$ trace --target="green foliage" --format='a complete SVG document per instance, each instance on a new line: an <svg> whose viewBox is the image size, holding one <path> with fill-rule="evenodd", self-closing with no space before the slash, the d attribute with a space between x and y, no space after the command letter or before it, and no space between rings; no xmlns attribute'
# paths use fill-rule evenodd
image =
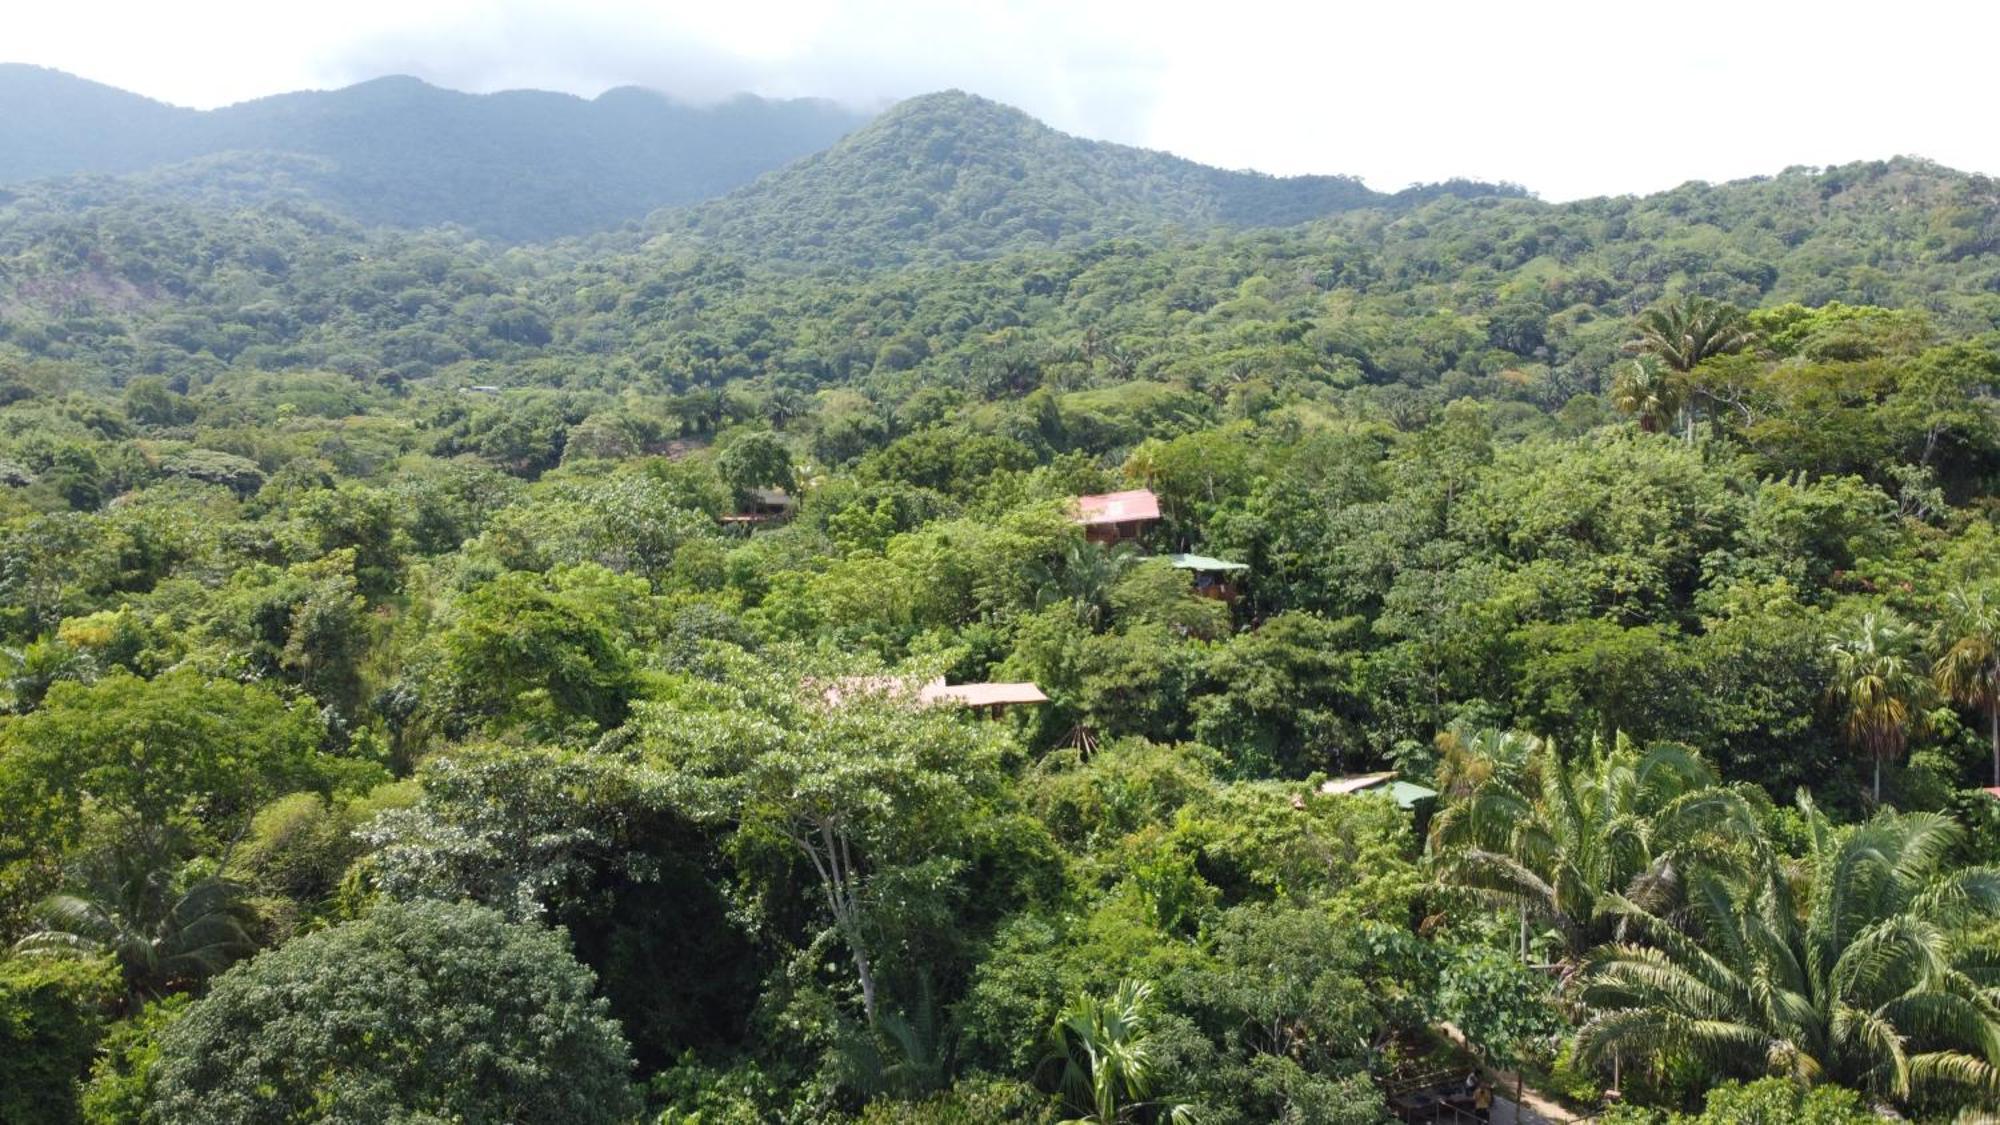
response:
<svg viewBox="0 0 2000 1125"><path fill-rule="evenodd" d="M1920 631L1892 613L1865 613L1849 633L1831 643L1833 670L1828 695L1841 714L1843 732L1851 743L1872 759L1874 767L1873 798L1879 802L1882 796L1881 765L1900 759L1915 728L1922 726L1934 686L1919 662Z"/></svg>
<svg viewBox="0 0 2000 1125"><path fill-rule="evenodd" d="M1150 1001L1153 985L1127 980L1110 997L1079 996L1058 1017L1051 1039L1060 1070L1059 1084L1069 1107L1079 1115L1066 1120L1065 1125L1108 1125L1135 1120L1157 1109L1170 1121L1193 1120L1192 1108L1176 1102L1158 1103L1151 1099L1155 1083L1155 1067L1149 1042Z"/></svg>
<svg viewBox="0 0 2000 1125"><path fill-rule="evenodd" d="M636 885L651 881L658 870L633 837L661 805L656 782L622 763L583 753L499 748L457 750L426 759L417 775L423 797L410 807L384 811L358 831L370 851L370 875L389 897L476 901L519 920L537 920L553 909L559 917L571 913L596 878L616 878Z"/></svg>
<svg viewBox="0 0 2000 1125"><path fill-rule="evenodd" d="M154 836L170 826L188 825L211 843L246 821L258 802L301 787L323 791L364 785L380 776L378 767L321 753L322 728L318 716L260 686L207 679L189 668L145 680L121 671L91 684L59 683L52 688L43 707L0 728L0 807L7 811L0 860L25 865L79 840L87 814L111 820L115 834L136 837Z"/></svg>
<svg viewBox="0 0 2000 1125"><path fill-rule="evenodd" d="M717 458L717 468L724 482L734 491L739 508L747 507L759 489L796 491L797 485L789 452L775 436L767 432L756 431L739 435L723 447Z"/></svg>
<svg viewBox="0 0 2000 1125"><path fill-rule="evenodd" d="M1057 1119L1046 1099L1025 1083L996 1079L963 1081L948 1091L920 1101L912 1102L886 1099L871 1101L864 1109L860 1119L863 1125L976 1125L981 1122L1002 1120L1024 1122L1030 1125L1049 1125Z"/></svg>
<svg viewBox="0 0 2000 1125"><path fill-rule="evenodd" d="M279 902L285 914L309 918L328 908L350 864L362 854L363 844L354 834L374 802L386 797L393 803L396 786L384 786L362 799L340 797L330 801L319 793L303 792L283 796L261 807L230 851L230 874L266 898L260 906L269 914Z"/></svg>
<svg viewBox="0 0 2000 1125"><path fill-rule="evenodd" d="M1881 1119L1864 1105L1853 1091L1831 1086L1807 1087L1787 1078L1763 1078L1751 1082L1724 1082L1707 1092L1703 1112L1665 1114L1622 1106L1601 1118L1611 1125L1815 1125L1868 1125Z"/></svg>
<svg viewBox="0 0 2000 1125"><path fill-rule="evenodd" d="M1692 1059L1714 1075L1749 1077L1772 1074L1804 1082L1831 1081L1886 1099L1969 1092L1984 1099L1997 1087L1991 1046L2000 1034L2000 1015L1978 983L1992 921L2000 910L2000 878L1987 868L1958 868L1948 862L1962 830L1935 814L1886 812L1850 830L1837 830L1802 800L1808 843L1802 888L1783 863L1767 855L1741 880L1698 867L1688 880L1685 903L1693 924L1685 929L1628 897L1612 896L1606 910L1626 926L1628 938L1593 952L1579 994L1593 1012L1579 1033L1579 1048L1588 1059Z"/></svg>
<svg viewBox="0 0 2000 1125"><path fill-rule="evenodd" d="M1641 753L1620 735L1588 756L1560 757L1551 743L1490 732L1445 734L1439 784L1456 798L1431 822L1432 853L1443 881L1513 908L1526 920L1557 929L1564 954L1576 957L1612 936L1605 905L1628 895L1650 902L1671 901L1682 869L1695 860L1726 861L1739 839L1757 830L1756 804L1741 791L1721 785L1709 764L1679 746L1664 744Z"/></svg>
<svg viewBox="0 0 2000 1125"><path fill-rule="evenodd" d="M61 1125L79 1120L78 1089L121 993L117 970L105 961L65 961L17 958L0 959L0 1122L16 1125L45 1122Z"/></svg>
<svg viewBox="0 0 2000 1125"><path fill-rule="evenodd" d="M361 920L299 938L220 979L211 993L161 1033L148 1113L175 1121L229 1121L280 1116L296 1120L446 1118L477 1120L522 1116L553 1122L619 1122L637 1109L629 1084L627 1047L593 993L593 977L574 962L560 937L535 926L513 924L482 908L439 904L384 905Z"/></svg>
<svg viewBox="0 0 2000 1125"><path fill-rule="evenodd" d="M222 485L241 495L255 493L264 483L264 474L255 462L243 457L212 450L193 449L161 459L160 472L170 476L182 476L206 483Z"/></svg>
<svg viewBox="0 0 2000 1125"><path fill-rule="evenodd" d="M440 637L446 727L454 731L523 729L542 739L594 733L621 723L638 686L630 645L650 631L649 587L642 578L618 576L596 564L587 563L543 574L514 571L504 573L466 595L456 606L455 618Z"/></svg>
<svg viewBox="0 0 2000 1125"><path fill-rule="evenodd" d="M1440 969L1436 1002L1438 1014L1458 1028L1484 1059L1500 1067L1517 1068L1563 1027L1553 1003L1553 987L1548 978L1511 956L1488 947L1471 946Z"/></svg>
<svg viewBox="0 0 2000 1125"><path fill-rule="evenodd" d="M867 694L829 704L811 679L795 683L744 668L736 686L704 701L702 709L654 709L642 716L640 738L669 795L695 818L724 828L725 845L751 893L789 915L783 898L807 893L850 956L862 1010L871 1024L877 1019L885 979L893 985L962 952L947 919L965 920L976 862L1004 860L1005 840L988 840L990 818L1003 814L999 744L992 732L965 726L940 709L912 706L908 700ZM991 891L1007 895L1017 889L1002 882Z"/></svg>
<svg viewBox="0 0 2000 1125"><path fill-rule="evenodd" d="M37 922L14 946L23 955L111 960L118 965L127 993L135 999L155 999L171 991L194 989L255 949L251 928L256 922L242 886L214 876L189 877L161 865L165 857L153 849L132 853L117 852L88 857L74 893L53 894L36 908Z"/></svg>
<svg viewBox="0 0 2000 1125"><path fill-rule="evenodd" d="M729 198L579 241L501 248L466 230L371 230L312 200L354 201L348 158L233 156L146 176L25 185L0 201L0 932L7 973L72 970L43 952L112 953L124 1003L45 1025L106 1034L84 1115L128 1122L171 1099L228 1118L232 1098L305 1097L304 1114L559 1117L437 1090L490 1061L603 1112L635 1112L602 1031L617 1020L663 1121L987 1120L1071 1115L1037 1061L1070 1004L1154 981L1144 1040L1154 1087L1222 1122L1379 1120L1390 1084L1431 1067L1437 1018L1585 1102L1615 1076L1627 1099L1685 1109L1722 1078L1781 1071L1930 1116L1994 1109L1987 861L1996 851L1988 627L2000 460L1994 184L1908 159L1561 206L1464 183L1381 198L1344 179L1268 180L1060 136L978 98L948 94L907 103L837 148ZM1090 543L1072 516L1078 494L1153 489L1163 518L1116 548ZM552 1060L515 1019L532 990L488 965L553 984L595 1064ZM917 684L1032 681L1049 699L992 716L921 704ZM591 167L583 158L550 172L432 176L437 208ZM1441 793L1407 811L1381 792L1325 792L1328 777L1394 770ZM448 143L380 175L371 205L405 215L411 169L463 166ZM1235 560L1232 602L1197 596L1170 551ZM720 518L774 485L798 503L794 519L749 527ZM423 118L436 93L394 85L324 97L332 121L362 93ZM1945 812L1874 819L1862 751L1884 765L1880 800ZM629 183L577 189L566 221L591 222ZM516 191L503 226L548 222L546 198ZM1754 1086L1776 1116L1838 1100ZM451 971L386 964L398 941ZM1827 817L1771 807L1809 786ZM619 93L576 113L645 109Z"/></svg>
<svg viewBox="0 0 2000 1125"><path fill-rule="evenodd" d="M146 1120L146 1107L152 1095L153 1072L160 1056L160 1034L183 1015L192 999L183 993L149 1004L132 1017L114 1026L105 1037L91 1069L81 1097L82 1120L90 1125L137 1125Z"/></svg>

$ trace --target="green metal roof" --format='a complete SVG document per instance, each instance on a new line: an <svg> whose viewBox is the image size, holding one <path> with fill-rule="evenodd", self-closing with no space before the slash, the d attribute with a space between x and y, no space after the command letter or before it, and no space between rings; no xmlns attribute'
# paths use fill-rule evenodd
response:
<svg viewBox="0 0 2000 1125"><path fill-rule="evenodd" d="M1438 797L1437 791L1423 786L1398 780L1390 783L1385 788L1401 809L1410 809L1420 802Z"/></svg>
<svg viewBox="0 0 2000 1125"><path fill-rule="evenodd" d="M1175 554L1168 556L1174 568L1208 572L1232 572L1249 570L1248 565L1195 554Z"/></svg>

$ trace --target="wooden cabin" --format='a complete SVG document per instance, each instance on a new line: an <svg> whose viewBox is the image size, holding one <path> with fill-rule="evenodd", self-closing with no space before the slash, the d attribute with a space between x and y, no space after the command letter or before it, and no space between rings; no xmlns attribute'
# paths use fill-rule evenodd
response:
<svg viewBox="0 0 2000 1125"><path fill-rule="evenodd" d="M732 514L721 517L721 522L727 527L748 531L759 526L787 522L796 510L796 501L782 489L752 489L749 495L749 502Z"/></svg>
<svg viewBox="0 0 2000 1125"><path fill-rule="evenodd" d="M1146 528L1159 521L1161 517L1158 499L1148 488L1079 497L1076 502L1076 521L1084 527L1087 540L1107 546L1136 540Z"/></svg>
<svg viewBox="0 0 2000 1125"><path fill-rule="evenodd" d="M1174 568L1192 572L1195 592L1199 595L1233 603L1238 596L1233 577L1248 570L1248 565L1206 556L1182 553L1170 555L1169 559Z"/></svg>

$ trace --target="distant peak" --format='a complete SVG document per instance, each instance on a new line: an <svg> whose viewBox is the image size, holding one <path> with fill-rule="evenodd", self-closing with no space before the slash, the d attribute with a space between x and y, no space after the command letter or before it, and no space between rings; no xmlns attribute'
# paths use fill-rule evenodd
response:
<svg viewBox="0 0 2000 1125"><path fill-rule="evenodd" d="M392 74L359 81L339 89L359 91L363 90L390 91L440 90L441 88L421 78L406 74Z"/></svg>
<svg viewBox="0 0 2000 1125"><path fill-rule="evenodd" d="M1019 140L1060 135L1055 129L1019 108L961 90L953 89L911 97L892 105L855 134L855 138L893 139L899 143L922 138L965 137L977 134L992 137L1010 136Z"/></svg>

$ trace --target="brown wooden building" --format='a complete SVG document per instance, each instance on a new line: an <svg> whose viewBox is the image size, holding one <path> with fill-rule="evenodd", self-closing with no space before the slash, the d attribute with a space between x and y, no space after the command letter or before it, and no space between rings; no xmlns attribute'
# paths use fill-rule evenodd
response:
<svg viewBox="0 0 2000 1125"><path fill-rule="evenodd" d="M1158 497L1147 488L1078 497L1076 519L1084 528L1088 541L1108 545L1136 540L1144 530L1161 519Z"/></svg>
<svg viewBox="0 0 2000 1125"><path fill-rule="evenodd" d="M786 522L794 514L797 504L793 497L781 489L753 489L748 502L735 513L721 517L721 521L725 526L746 531L761 526Z"/></svg>
<svg viewBox="0 0 2000 1125"><path fill-rule="evenodd" d="M1168 556L1173 568L1192 572L1195 591L1198 595L1233 603L1238 595L1235 583L1237 576L1250 569L1248 565L1200 555L1182 553Z"/></svg>

